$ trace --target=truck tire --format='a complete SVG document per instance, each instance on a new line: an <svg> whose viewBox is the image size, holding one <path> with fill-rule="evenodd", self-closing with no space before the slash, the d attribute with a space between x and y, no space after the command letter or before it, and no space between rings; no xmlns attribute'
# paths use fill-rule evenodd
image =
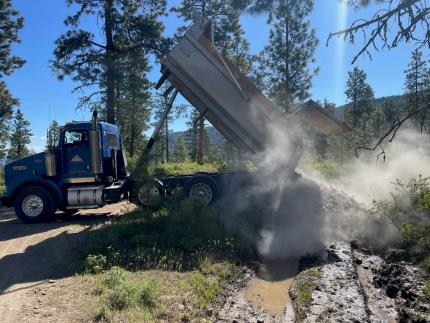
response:
<svg viewBox="0 0 430 323"><path fill-rule="evenodd" d="M165 190L161 182L155 179L145 179L141 180L134 184L131 196L131 202L132 202L144 208L157 209L161 207L162 202L165 197Z"/></svg>
<svg viewBox="0 0 430 323"><path fill-rule="evenodd" d="M206 205L210 205L214 203L218 198L219 193L218 186L214 180L208 176L202 175L196 175L189 180L184 186L184 191L185 197L192 198L197 198L203 201Z"/></svg>
<svg viewBox="0 0 430 323"><path fill-rule="evenodd" d="M56 203L51 193L46 189L42 187L38 186L32 186L25 188L20 192L19 192L15 200L14 206L17 217L26 223L37 223L49 221L55 219Z"/></svg>

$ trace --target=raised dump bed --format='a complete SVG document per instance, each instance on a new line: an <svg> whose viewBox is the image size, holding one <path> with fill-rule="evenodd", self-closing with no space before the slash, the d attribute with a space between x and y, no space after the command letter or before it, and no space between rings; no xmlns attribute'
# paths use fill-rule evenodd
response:
<svg viewBox="0 0 430 323"><path fill-rule="evenodd" d="M315 102L309 101L290 114L281 111L281 109L266 98L251 82L246 76L239 72L235 66L220 54L211 41L211 23L205 19L201 19L192 25L175 47L161 61L163 74L162 81L167 80L216 128L232 143L243 150L253 153L264 151L273 126L279 125L291 134L290 140L295 140L297 121L302 120L316 126L323 132L337 134L341 133L345 130L342 124L330 116Z"/></svg>

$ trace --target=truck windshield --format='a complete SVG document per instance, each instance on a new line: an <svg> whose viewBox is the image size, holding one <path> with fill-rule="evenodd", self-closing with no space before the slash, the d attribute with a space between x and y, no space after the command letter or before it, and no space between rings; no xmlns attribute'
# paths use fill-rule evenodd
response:
<svg viewBox="0 0 430 323"><path fill-rule="evenodd" d="M65 145L69 145L84 144L88 142L88 131L84 130L78 130L74 131L65 131L64 138L64 143Z"/></svg>

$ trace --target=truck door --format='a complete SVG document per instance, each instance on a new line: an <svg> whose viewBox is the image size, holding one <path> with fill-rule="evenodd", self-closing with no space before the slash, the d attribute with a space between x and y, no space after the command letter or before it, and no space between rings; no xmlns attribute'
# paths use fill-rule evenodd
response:
<svg viewBox="0 0 430 323"><path fill-rule="evenodd" d="M64 174L75 176L84 176L90 174L90 160L89 137L89 130L67 130L64 132L63 143L63 164Z"/></svg>

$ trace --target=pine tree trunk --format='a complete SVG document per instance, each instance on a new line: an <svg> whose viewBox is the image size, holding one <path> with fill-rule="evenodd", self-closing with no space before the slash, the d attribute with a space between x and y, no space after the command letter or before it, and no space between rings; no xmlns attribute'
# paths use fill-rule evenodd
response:
<svg viewBox="0 0 430 323"><path fill-rule="evenodd" d="M136 93L134 85L133 84L132 97L132 118L131 122L132 122L131 126L130 145L130 151L129 153L131 158L134 156L134 151L136 132L135 120L136 104Z"/></svg>
<svg viewBox="0 0 430 323"><path fill-rule="evenodd" d="M198 143L197 162L199 164L203 164L204 150L204 117L201 117L200 121L199 119L198 135L199 133Z"/></svg>
<svg viewBox="0 0 430 323"><path fill-rule="evenodd" d="M112 0L104 0L105 26L106 48L106 110L107 122L110 123L115 124L115 67L113 59L114 47L113 36L112 34L113 22L111 14L112 12Z"/></svg>
<svg viewBox="0 0 430 323"><path fill-rule="evenodd" d="M355 128L357 124L357 98L356 91L354 88L353 108L353 128Z"/></svg>
<svg viewBox="0 0 430 323"><path fill-rule="evenodd" d="M168 143L169 139L168 126L168 117L166 117L165 123L166 139L166 162L169 163L169 141Z"/></svg>

